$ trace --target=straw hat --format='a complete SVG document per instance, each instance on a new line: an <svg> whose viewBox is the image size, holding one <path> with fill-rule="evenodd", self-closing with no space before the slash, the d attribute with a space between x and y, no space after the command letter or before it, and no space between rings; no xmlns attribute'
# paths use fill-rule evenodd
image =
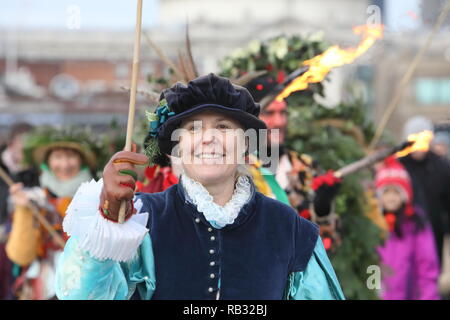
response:
<svg viewBox="0 0 450 320"><path fill-rule="evenodd" d="M70 128L59 129L48 127L43 127L32 131L25 136L24 145L24 153L25 163L29 165L40 165L46 162L51 151L60 148L70 149L77 152L81 155L83 162L88 165L91 169L95 169L98 162L98 159L103 148L100 142L96 141L93 133L88 131L69 127Z"/></svg>

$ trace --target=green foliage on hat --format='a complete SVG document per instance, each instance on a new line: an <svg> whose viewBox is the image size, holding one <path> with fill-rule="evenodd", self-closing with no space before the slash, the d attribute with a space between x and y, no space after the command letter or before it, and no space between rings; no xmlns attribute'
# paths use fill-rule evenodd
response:
<svg viewBox="0 0 450 320"><path fill-rule="evenodd" d="M45 161L49 151L54 148L65 148L74 149L81 154L85 164L89 165L90 168L94 170L96 167L100 167L105 164L107 157L104 144L100 138L101 136L91 131L91 128L81 128L70 126L58 129L54 127L46 126L36 128L24 136L24 162L28 165L40 165Z"/></svg>
<svg viewBox="0 0 450 320"><path fill-rule="evenodd" d="M289 36L285 36L281 35L264 41L256 40L251 41L247 46L236 50L219 62L222 76L236 79L249 72L264 70L276 77L281 70L287 75L300 67L304 61L310 59L326 50L329 46L322 40L322 36L319 32L308 37L302 37L297 35ZM323 88L320 83L316 83L309 86L309 90L322 94Z"/></svg>
<svg viewBox="0 0 450 320"><path fill-rule="evenodd" d="M144 153L147 157L149 160L149 165L152 165L156 163L158 158L161 156L161 152L158 146L158 143L157 138L153 137L149 137L147 141L146 141Z"/></svg>

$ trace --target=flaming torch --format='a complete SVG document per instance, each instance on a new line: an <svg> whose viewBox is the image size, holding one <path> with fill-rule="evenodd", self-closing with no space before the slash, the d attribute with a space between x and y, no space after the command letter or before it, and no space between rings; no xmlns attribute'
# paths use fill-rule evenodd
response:
<svg viewBox="0 0 450 320"><path fill-rule="evenodd" d="M403 157L413 152L419 151L423 152L427 152L429 149L430 142L431 142L434 136L432 131L426 130L419 133L409 135L407 139L408 141L412 142L412 145L407 148L396 153L396 157Z"/></svg>
<svg viewBox="0 0 450 320"><path fill-rule="evenodd" d="M377 162L382 160L387 157L394 154L397 158L405 156L413 152L419 151L428 152L430 143L433 138L433 133L427 130L419 133L409 135L407 141L397 146L380 151L361 159L346 166L336 171L334 174L337 178L341 178L345 176L355 172L359 170L372 165Z"/></svg>
<svg viewBox="0 0 450 320"><path fill-rule="evenodd" d="M321 54L303 62L303 66L289 75L287 79L282 85L282 90L278 86L261 101L261 107L263 108L269 105L275 99L280 102L294 92L304 90L308 88L309 83L316 83L322 81L332 69L347 64L351 63L369 49L379 39L383 37L384 25L363 25L353 27L354 34L363 36L357 48L351 48L343 49L336 45L331 47Z"/></svg>
<svg viewBox="0 0 450 320"><path fill-rule="evenodd" d="M355 162L349 164L338 170L334 172L334 176L338 178L342 178L348 175L370 166L394 154L410 147L415 143L412 141L407 141L397 146L390 148L374 153Z"/></svg>

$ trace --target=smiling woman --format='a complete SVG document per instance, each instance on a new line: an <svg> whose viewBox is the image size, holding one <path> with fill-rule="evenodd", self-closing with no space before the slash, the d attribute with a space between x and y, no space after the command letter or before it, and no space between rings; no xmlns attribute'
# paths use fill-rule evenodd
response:
<svg viewBox="0 0 450 320"><path fill-rule="evenodd" d="M76 175L80 171L82 163L82 157L77 151L70 149L59 148L54 150L49 154L47 162L50 169L60 181L65 181L69 180Z"/></svg>
<svg viewBox="0 0 450 320"><path fill-rule="evenodd" d="M250 177L239 172L239 165L251 151L244 130L263 130L267 127L258 117L260 108L246 89L231 84L228 79L209 74L190 81L187 85L177 84L163 91L156 113L149 115L150 127L147 150L153 156L160 152L178 158L183 168L179 183L160 193L134 195L135 184L134 165L147 163L146 156L132 152L120 152L114 155L104 169L102 182L92 181L79 189L65 218L64 229L71 237L60 260L57 275L56 288L59 299L128 299L136 292L135 298L149 299L344 299L342 291L319 236L317 226L302 218L291 207L258 193ZM127 202L127 221L123 224L116 223L121 200Z"/></svg>

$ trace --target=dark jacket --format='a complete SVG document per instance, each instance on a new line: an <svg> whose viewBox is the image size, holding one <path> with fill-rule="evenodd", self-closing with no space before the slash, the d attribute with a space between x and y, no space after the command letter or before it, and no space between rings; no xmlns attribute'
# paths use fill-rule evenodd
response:
<svg viewBox="0 0 450 320"><path fill-rule="evenodd" d="M443 238L445 234L449 232L450 198L450 163L444 158L430 151L421 162L414 159L409 155L399 159L407 170L412 180L415 204L425 209L427 213L432 226L433 231L439 256L441 259L442 254Z"/></svg>
<svg viewBox="0 0 450 320"><path fill-rule="evenodd" d="M290 272L304 271L313 252L318 236L318 229L316 225L298 216L292 208L276 200L271 199L253 190L251 200L243 207L234 223L221 229L214 229L192 203L186 199L183 188L177 184L160 193L150 194L137 194L143 201L143 211L152 212L147 226L152 242L155 260L156 290L152 299L215 299L220 286L220 299L283 299Z"/></svg>
<svg viewBox="0 0 450 320"><path fill-rule="evenodd" d="M8 169L1 159L2 154L6 148L5 146L0 147L0 167L11 177L14 182L22 182L25 187L31 187L39 185L39 174L37 169L33 168L22 171L16 174L12 174ZM7 203L9 195L9 187L3 179L0 179L0 225L5 223L8 219L8 212Z"/></svg>
<svg viewBox="0 0 450 320"><path fill-rule="evenodd" d="M11 289L13 281L12 270L12 263L7 257L5 249L5 243L0 243L0 300L12 299L14 298ZM33 169L24 170L15 175L11 173L2 161L1 156L7 146L0 147L0 167L16 182L22 182L25 186L30 187L38 185L39 183L37 170ZM0 225L7 224L9 217L8 207L9 187L6 182L0 179ZM3 231L7 232L10 226Z"/></svg>

